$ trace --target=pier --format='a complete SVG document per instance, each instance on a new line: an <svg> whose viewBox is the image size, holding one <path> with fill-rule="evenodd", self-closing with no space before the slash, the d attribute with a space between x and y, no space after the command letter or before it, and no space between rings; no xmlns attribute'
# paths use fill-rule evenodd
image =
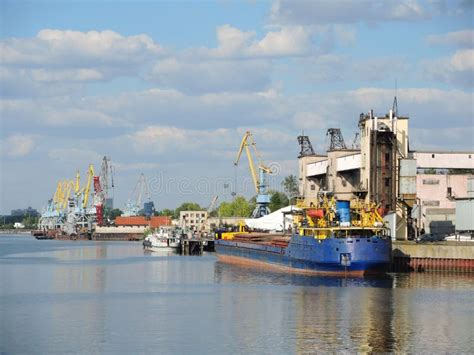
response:
<svg viewBox="0 0 474 355"><path fill-rule="evenodd" d="M214 239L210 238L191 238L193 239L182 238L180 245L180 253L183 255L202 255L204 251L214 251Z"/></svg>

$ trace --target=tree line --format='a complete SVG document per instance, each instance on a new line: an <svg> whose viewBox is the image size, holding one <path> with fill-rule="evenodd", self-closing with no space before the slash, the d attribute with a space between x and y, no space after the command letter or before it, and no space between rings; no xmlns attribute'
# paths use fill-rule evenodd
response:
<svg viewBox="0 0 474 355"><path fill-rule="evenodd" d="M236 196L231 202L223 201L218 207L209 212L212 217L250 217L256 205L256 195L247 200L244 196ZM283 192L274 190L269 191L270 199L269 207L272 212L295 203L296 198L298 195L298 185L297 178L293 175L289 175L282 181ZM198 211L207 210L207 209L194 202L185 202L175 209L164 209L160 211L155 211L155 216L172 216L173 219L179 219L180 211ZM113 209L107 213L108 217L113 220L123 212L119 209Z"/></svg>

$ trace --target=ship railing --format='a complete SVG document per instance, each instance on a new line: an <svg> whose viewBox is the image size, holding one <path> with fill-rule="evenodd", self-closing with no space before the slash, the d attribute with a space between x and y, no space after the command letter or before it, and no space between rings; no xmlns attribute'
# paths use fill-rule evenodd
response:
<svg viewBox="0 0 474 355"><path fill-rule="evenodd" d="M313 236L318 239L335 238L351 238L358 237L362 238L375 236L384 237L390 237L389 230L385 227L356 227L352 226L344 227L335 226L333 227L303 227L299 228L299 236Z"/></svg>

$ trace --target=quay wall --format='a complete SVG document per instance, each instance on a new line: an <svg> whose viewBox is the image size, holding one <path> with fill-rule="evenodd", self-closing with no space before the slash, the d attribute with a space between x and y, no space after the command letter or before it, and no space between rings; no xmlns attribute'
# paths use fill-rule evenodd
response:
<svg viewBox="0 0 474 355"><path fill-rule="evenodd" d="M474 242L444 242L420 244L406 241L393 241L392 266L393 271L449 271L474 273Z"/></svg>

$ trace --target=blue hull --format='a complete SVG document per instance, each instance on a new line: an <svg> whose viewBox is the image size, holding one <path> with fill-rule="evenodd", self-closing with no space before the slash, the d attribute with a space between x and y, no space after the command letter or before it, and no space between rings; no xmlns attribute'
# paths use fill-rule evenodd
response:
<svg viewBox="0 0 474 355"><path fill-rule="evenodd" d="M315 239L314 237L294 235L287 247L281 247L245 242L237 242L230 240L215 240L215 250L223 260L234 261L240 258L240 263L257 264L265 263L271 266L276 266L286 270L307 273L338 275L346 275L363 276L367 274L384 272L389 265L391 258L391 240L387 238L381 238L377 236L367 237Z"/></svg>

